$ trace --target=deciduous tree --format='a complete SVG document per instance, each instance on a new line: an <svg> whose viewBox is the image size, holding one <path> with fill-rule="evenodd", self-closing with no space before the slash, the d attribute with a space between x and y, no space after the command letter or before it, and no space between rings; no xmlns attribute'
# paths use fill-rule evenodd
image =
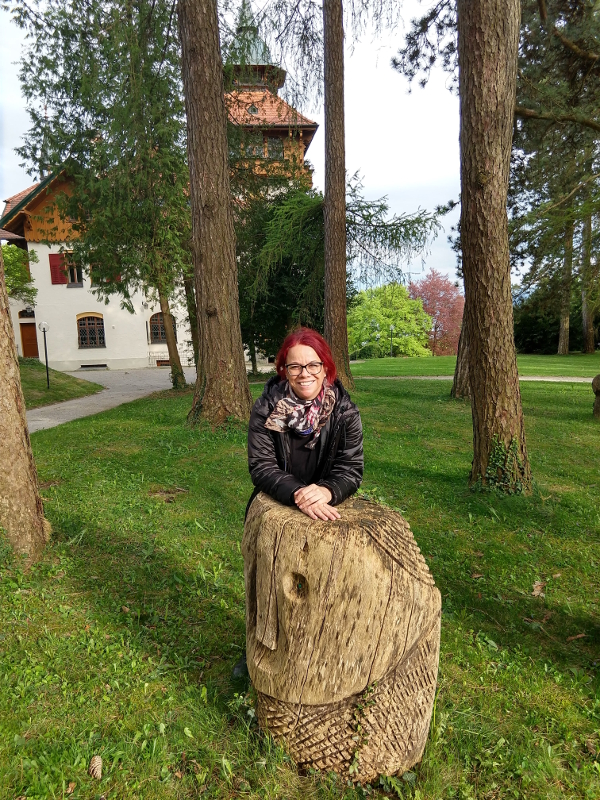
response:
<svg viewBox="0 0 600 800"><path fill-rule="evenodd" d="M2 252L7 293L9 298L20 301L28 305L35 305L37 290L31 277L29 265L38 261L35 251L28 252L12 244L2 245Z"/></svg>
<svg viewBox="0 0 600 800"><path fill-rule="evenodd" d="M429 338L429 345L433 355L457 355L464 305L464 299L457 286L446 276L433 269L424 278L409 285L410 297L422 299L424 311L432 318L432 327Z"/></svg>
<svg viewBox="0 0 600 800"><path fill-rule="evenodd" d="M354 358L366 357L375 358L389 355L400 356L428 356L431 352L427 346L433 321L423 308L421 299L411 299L408 290L402 284L392 283L373 289L362 291L354 298L348 314L348 327L350 352Z"/></svg>

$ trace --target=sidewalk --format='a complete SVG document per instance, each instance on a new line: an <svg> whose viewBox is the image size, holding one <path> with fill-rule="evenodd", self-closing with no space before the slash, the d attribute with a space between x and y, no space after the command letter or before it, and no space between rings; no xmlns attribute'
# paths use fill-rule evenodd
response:
<svg viewBox="0 0 600 800"><path fill-rule="evenodd" d="M120 370L95 370L67 373L76 378L87 379L106 387L104 391L93 395L38 408L27 411L29 433L54 427L66 422L101 412L146 396L154 392L171 388L170 369L156 368L146 369ZM196 378L195 368L183 369L187 382L194 383Z"/></svg>
<svg viewBox="0 0 600 800"><path fill-rule="evenodd" d="M96 370L83 373L79 372L66 373L78 378L86 378L89 374L89 379L106 387L104 391L89 396L26 411L29 433L51 428L69 421L99 413L146 396L156 391L166 390L171 387L169 369L149 368L130 370ZM454 378L449 376L355 376L355 380L450 380ZM592 378L581 377L521 376L520 381L531 381L591 383ZM196 377L195 368L184 370L187 382L194 384Z"/></svg>

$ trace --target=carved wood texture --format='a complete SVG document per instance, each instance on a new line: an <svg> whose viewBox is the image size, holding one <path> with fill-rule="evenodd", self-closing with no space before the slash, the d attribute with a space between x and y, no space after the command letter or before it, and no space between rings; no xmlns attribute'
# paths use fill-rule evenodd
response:
<svg viewBox="0 0 600 800"><path fill-rule="evenodd" d="M440 637L441 597L406 521L395 512L360 498L351 498L341 506L342 519L332 523L313 522L294 508L283 507L261 493L253 502L246 523L242 549L245 561L248 669L258 695L258 723L286 746L297 764L347 774L352 765L352 776L365 783L380 774L403 772L420 760L426 741L436 687Z"/></svg>

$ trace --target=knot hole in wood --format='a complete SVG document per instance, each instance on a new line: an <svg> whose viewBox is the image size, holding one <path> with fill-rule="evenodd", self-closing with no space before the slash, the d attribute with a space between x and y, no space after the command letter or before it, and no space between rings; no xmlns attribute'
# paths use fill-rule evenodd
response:
<svg viewBox="0 0 600 800"><path fill-rule="evenodd" d="M287 598L294 602L304 602L308 595L308 583L305 577L301 574L292 572L285 575L283 583L284 592Z"/></svg>

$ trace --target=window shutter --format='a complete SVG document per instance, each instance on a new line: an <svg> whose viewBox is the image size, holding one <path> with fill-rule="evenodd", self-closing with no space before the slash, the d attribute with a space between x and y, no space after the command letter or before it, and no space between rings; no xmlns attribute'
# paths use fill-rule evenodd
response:
<svg viewBox="0 0 600 800"><path fill-rule="evenodd" d="M65 271L65 256L64 252L59 254L50 254L49 258L51 278L51 282L53 285L58 284L68 284L68 277Z"/></svg>

